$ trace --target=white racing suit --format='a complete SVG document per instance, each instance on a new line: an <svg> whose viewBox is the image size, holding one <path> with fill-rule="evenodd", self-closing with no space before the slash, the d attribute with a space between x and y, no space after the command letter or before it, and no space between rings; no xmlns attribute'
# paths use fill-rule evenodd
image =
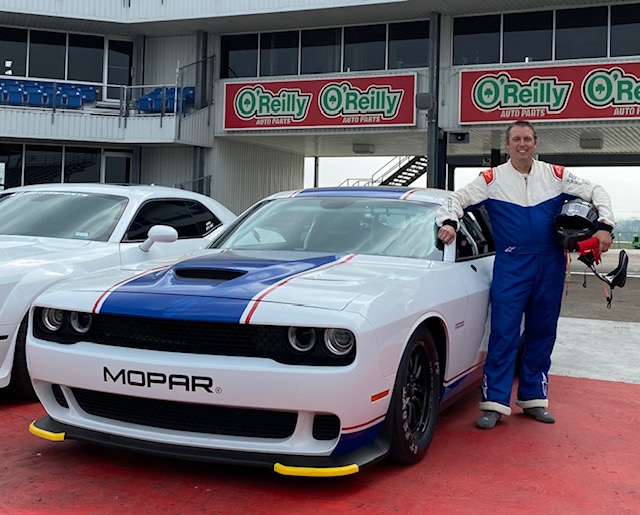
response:
<svg viewBox="0 0 640 515"><path fill-rule="evenodd" d="M521 174L509 162L483 172L471 183L450 195L437 214L437 226L447 224L457 226L464 210L484 205L488 211L496 245L496 253L491 291L491 331L484 371L480 409L495 411L504 415L511 415L510 400L516 358L520 341L520 330L523 313L525 322L524 339L525 343L520 370L516 404L524 408L547 407L548 372L551 364L550 358L555 341L567 263L563 251L555 238L554 219L567 199L580 198L592 202L598 211L600 228L612 231L614 220L609 196L602 187L577 177L560 166L534 160L529 175Z"/></svg>

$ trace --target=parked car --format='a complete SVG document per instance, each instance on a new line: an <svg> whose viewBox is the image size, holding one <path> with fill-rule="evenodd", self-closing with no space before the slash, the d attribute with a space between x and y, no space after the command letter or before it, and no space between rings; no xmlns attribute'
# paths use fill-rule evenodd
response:
<svg viewBox="0 0 640 515"><path fill-rule="evenodd" d="M285 475L334 476L350 474L386 456L403 465L421 460L433 437L438 410L479 382L485 354L489 295L494 252L490 229L484 212L466 213L456 244L438 249L434 214L446 195L446 191L376 187L368 188L321 188L275 194L249 209L206 249L176 264L145 263L136 270L109 270L72 280L48 290L35 301L26 352L36 392L48 415L31 424L31 433L49 440L78 439L136 450L214 462L268 466Z"/></svg>
<svg viewBox="0 0 640 515"><path fill-rule="evenodd" d="M25 342L28 310L34 298L51 285L66 278L109 267L130 265L136 262L173 255L181 255L192 249L207 247L223 224L228 224L236 218L232 212L210 197L179 189L144 185L70 184L45 184L8 189L0 193L0 386L9 387L17 397L36 400L29 376L25 358Z"/></svg>

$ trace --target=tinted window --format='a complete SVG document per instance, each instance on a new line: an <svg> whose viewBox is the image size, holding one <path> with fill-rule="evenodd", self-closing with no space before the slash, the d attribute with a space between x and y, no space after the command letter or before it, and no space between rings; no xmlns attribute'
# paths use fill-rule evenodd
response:
<svg viewBox="0 0 640 515"><path fill-rule="evenodd" d="M126 85L131 85L131 73L133 50L133 42L125 41L110 40L108 44L108 56L107 81L109 84ZM120 98L120 88L108 88L107 92L108 98Z"/></svg>
<svg viewBox="0 0 640 515"><path fill-rule="evenodd" d="M640 55L640 4L632 4L630 5L619 5L611 7L611 46L610 48L611 56L619 56Z"/></svg>
<svg viewBox="0 0 640 515"><path fill-rule="evenodd" d="M64 159L64 182L72 183L85 182L100 182L101 153L101 149L97 148L82 148L66 147Z"/></svg>
<svg viewBox="0 0 640 515"><path fill-rule="evenodd" d="M298 75L298 57L299 35L299 31L290 31L288 32L266 33L261 34L260 45L260 76L287 75Z"/></svg>
<svg viewBox="0 0 640 515"><path fill-rule="evenodd" d="M180 238L191 238L200 236L199 232L190 210L183 200L160 200L148 202L141 207L138 213L135 217L125 237L125 241L141 241L145 239L150 228L154 225L168 225L176 229Z"/></svg>
<svg viewBox="0 0 640 515"><path fill-rule="evenodd" d="M121 156L107 155L105 158L105 183L130 183L131 161L131 156Z"/></svg>
<svg viewBox="0 0 640 515"><path fill-rule="evenodd" d="M368 26L346 27L344 30L344 58L343 71L380 70L385 69L386 25L374 25Z"/></svg>
<svg viewBox="0 0 640 515"><path fill-rule="evenodd" d="M101 241L107 241L120 218L128 202L126 198L112 195L106 195L70 192L21 192L0 196L0 234L34 236Z"/></svg>
<svg viewBox="0 0 640 515"><path fill-rule="evenodd" d="M196 201L191 201L187 200L186 203L190 210L197 228L198 235L203 236L209 233L221 224L220 220L204 206L200 203Z"/></svg>
<svg viewBox="0 0 640 515"><path fill-rule="evenodd" d="M69 41L68 64L68 79L80 81L102 82L103 74L104 38L96 36L69 34Z"/></svg>
<svg viewBox="0 0 640 515"><path fill-rule="evenodd" d="M560 10L556 11L556 51L555 56L556 60L581 58L602 57L607 56L607 7L595 7L591 8Z"/></svg>
<svg viewBox="0 0 640 515"><path fill-rule="evenodd" d="M308 30L302 31L301 50L301 74L340 72L341 38L342 31L338 28L329 28L327 29Z"/></svg>
<svg viewBox="0 0 640 515"><path fill-rule="evenodd" d="M1 74L12 76L26 76L27 35L27 30L5 27L0 27L0 65L3 65L0 69Z"/></svg>
<svg viewBox="0 0 640 515"><path fill-rule="evenodd" d="M31 31L30 36L29 63L29 76L34 77L57 79L65 79L66 34L55 32Z"/></svg>
<svg viewBox="0 0 640 515"><path fill-rule="evenodd" d="M222 58L221 63L221 78L248 77L257 77L258 47L258 34L246 34L244 35L234 35L222 36L221 41Z"/></svg>
<svg viewBox="0 0 640 515"><path fill-rule="evenodd" d="M62 175L62 147L27 145L25 157L24 184L27 185L45 183L60 183Z"/></svg>
<svg viewBox="0 0 640 515"><path fill-rule="evenodd" d="M13 187L20 186L22 182L22 145L10 144L0 144L0 163L4 163L4 189Z"/></svg>
<svg viewBox="0 0 640 515"><path fill-rule="evenodd" d="M418 22L398 23L391 23L389 26L389 56L388 69L398 69L416 67L424 67L428 66L429 51L429 21L416 21Z"/></svg>
<svg viewBox="0 0 640 515"><path fill-rule="evenodd" d="M503 62L525 62L527 58L531 61L543 61L552 59L553 12L551 11L510 14L504 14Z"/></svg>
<svg viewBox="0 0 640 515"><path fill-rule="evenodd" d="M454 18L453 65L468 65L488 63L498 63L500 59L500 15L492 15L488 16Z"/></svg>

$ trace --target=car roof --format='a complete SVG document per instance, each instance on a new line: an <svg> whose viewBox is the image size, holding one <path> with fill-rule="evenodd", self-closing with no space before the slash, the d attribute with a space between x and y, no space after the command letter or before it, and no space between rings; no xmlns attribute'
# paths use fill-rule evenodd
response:
<svg viewBox="0 0 640 515"><path fill-rule="evenodd" d="M400 199L442 204L450 192L445 190L432 188L420 188L385 186L374 186L364 187L360 186L354 187L346 186L344 187L327 187L311 188L281 192L270 196L268 199L295 197L332 197L337 196L344 197Z"/></svg>
<svg viewBox="0 0 640 515"><path fill-rule="evenodd" d="M106 194L117 195L137 200L143 200L147 198L151 198L182 197L196 199L202 199L203 195L186 190L163 186L140 184L116 184L94 183L48 183L46 184L41 184L17 187L5 190L1 193L44 191L53 192L64 192Z"/></svg>

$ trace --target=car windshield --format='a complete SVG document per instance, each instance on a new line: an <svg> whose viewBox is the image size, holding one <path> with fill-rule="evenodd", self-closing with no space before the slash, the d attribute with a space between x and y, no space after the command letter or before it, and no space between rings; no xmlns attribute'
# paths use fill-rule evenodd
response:
<svg viewBox="0 0 640 515"><path fill-rule="evenodd" d="M435 258L439 253L436 248L435 213L439 205L405 200L370 198L332 197L300 197L267 201L248 213L218 240L212 244L213 248L240 250L302 250L316 252L349 253L418 258Z"/></svg>
<svg viewBox="0 0 640 515"><path fill-rule="evenodd" d="M77 192L40 191L10 193L0 196L0 235L16 235L100 241L108 241L127 204L128 198L120 196Z"/></svg>

